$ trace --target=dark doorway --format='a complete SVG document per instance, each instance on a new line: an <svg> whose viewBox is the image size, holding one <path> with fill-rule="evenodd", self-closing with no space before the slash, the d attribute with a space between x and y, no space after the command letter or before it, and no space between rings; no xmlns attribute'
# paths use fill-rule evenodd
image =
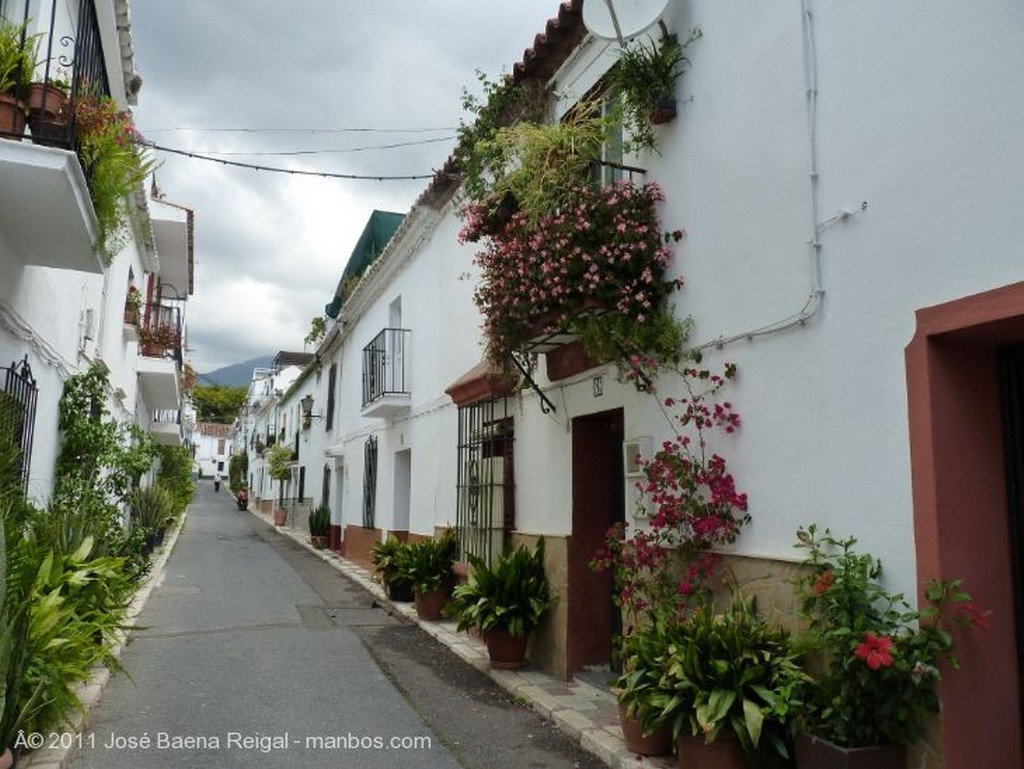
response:
<svg viewBox="0 0 1024 769"><path fill-rule="evenodd" d="M1017 650L1018 696L1021 704L1020 713L1024 714L1024 611L1024 542L1022 535L1024 531L1024 347L1003 348L1000 352L1000 369L1001 391L1004 426L1004 450L1006 462L1006 476L1009 525L1009 538L1011 549L1011 568L1015 614L1015 626Z"/></svg>
<svg viewBox="0 0 1024 769"><path fill-rule="evenodd" d="M572 528L568 546L569 592L568 599L568 673L573 674L585 668L612 665L612 638L621 632L621 614L612 602L612 576L609 572L593 573L588 565L612 525L624 520L624 484L622 464L623 410L618 409L572 419Z"/></svg>

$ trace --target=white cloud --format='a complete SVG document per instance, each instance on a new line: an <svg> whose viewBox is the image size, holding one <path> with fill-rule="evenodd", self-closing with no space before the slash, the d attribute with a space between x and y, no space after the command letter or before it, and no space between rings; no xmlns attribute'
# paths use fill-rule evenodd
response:
<svg viewBox="0 0 1024 769"><path fill-rule="evenodd" d="M138 2L131 9L137 67L146 79L135 118L148 141L186 151L253 152L347 149L445 136L437 133L201 132L195 128L422 128L459 125L462 87L475 85L477 68L493 76L510 69L559 7L554 0L521 0L515 3L485 3L460 0L349 2L314 0L293 4L253 0L182 0L176 3ZM159 152L158 182L168 200L194 209L196 220L196 293L188 309L191 360L200 372L283 349L300 349L312 318L321 313L373 208L406 212L427 182L350 181L257 172ZM231 159L263 165L347 174L428 174L441 166L452 148L450 141L383 150L292 156L238 156Z"/></svg>

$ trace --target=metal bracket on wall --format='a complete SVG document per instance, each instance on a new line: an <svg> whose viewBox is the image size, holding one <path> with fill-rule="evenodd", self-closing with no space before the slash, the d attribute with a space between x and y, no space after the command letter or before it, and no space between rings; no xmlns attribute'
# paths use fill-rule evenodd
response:
<svg viewBox="0 0 1024 769"><path fill-rule="evenodd" d="M540 406L542 413L546 415L555 411L555 406L550 400L541 390L532 377L529 368L514 352L510 357L516 367L532 390L537 394L540 399Z"/></svg>

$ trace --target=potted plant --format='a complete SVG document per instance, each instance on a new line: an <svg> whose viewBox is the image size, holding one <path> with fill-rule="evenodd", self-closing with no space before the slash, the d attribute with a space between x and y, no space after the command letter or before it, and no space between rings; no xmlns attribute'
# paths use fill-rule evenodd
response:
<svg viewBox="0 0 1024 769"><path fill-rule="evenodd" d="M26 35L25 25L14 25L0 20L0 133L7 134L11 138L20 138L25 129L25 106L19 97L25 91L34 61L34 53L38 38Z"/></svg>
<svg viewBox="0 0 1024 769"><path fill-rule="evenodd" d="M178 337L177 330L173 325L164 323L139 328L139 341L143 355L154 357L160 356L177 345Z"/></svg>
<svg viewBox="0 0 1024 769"><path fill-rule="evenodd" d="M655 147L655 136L650 126L671 121L677 115L676 83L689 64L685 51L686 47L701 36L700 28L694 28L685 42L681 43L675 35L664 35L660 41L638 39L621 49L619 59L610 74L610 90L621 98L631 149Z"/></svg>
<svg viewBox="0 0 1024 769"><path fill-rule="evenodd" d="M413 586L415 604L418 617L423 620L434 621L440 619L443 608L449 597L454 580L453 566L457 549L457 542L454 531L448 527L439 538L421 540L409 546L408 555L403 564L400 575L406 578Z"/></svg>
<svg viewBox="0 0 1024 769"><path fill-rule="evenodd" d="M958 665L951 629L953 625L986 627L989 615L975 608L969 595L960 589L960 580L928 582L924 592L926 606L914 610L901 594L888 592L881 584L882 565L875 557L854 551L855 538L839 539L811 524L797 533L798 547L806 551L806 575L796 581L802 615L810 622L804 643L815 652L811 669L815 681L801 714L796 744L797 764L800 769L870 767L874 769L904 769L907 746L922 738L926 715L939 711L940 662Z"/></svg>
<svg viewBox="0 0 1024 769"><path fill-rule="evenodd" d="M26 101L29 125L31 129L33 142L43 144L49 144L67 139L69 111L69 94L71 90L67 69L58 66L54 72L54 76L50 77L47 69L45 79L28 83Z"/></svg>
<svg viewBox="0 0 1024 769"><path fill-rule="evenodd" d="M624 636L621 650L622 672L611 686L618 702L620 724L627 747L632 753L651 756L671 753L673 744L672 727L663 716L662 701L658 699L663 671L662 666L676 620L665 613L657 613L642 627Z"/></svg>
<svg viewBox="0 0 1024 769"><path fill-rule="evenodd" d="M465 583L455 588L449 611L457 617L459 631L474 627L483 636L488 650L491 667L499 669L518 669L523 661L530 631L537 626L544 615L553 604L544 570L544 541L542 537L532 553L524 546L504 553L492 568L483 559L471 554L466 555L472 568Z"/></svg>
<svg viewBox="0 0 1024 769"><path fill-rule="evenodd" d="M135 489L131 497L131 519L134 525L144 533L146 552L151 552L155 546L162 543L167 524L172 515L173 503L167 491L158 485L154 485L144 488Z"/></svg>
<svg viewBox="0 0 1024 769"><path fill-rule="evenodd" d="M784 759L790 755L788 727L807 681L785 631L764 621L755 612L752 600L744 599L735 588L729 606L719 613L710 601L698 607L674 630L662 664L663 673L654 702L661 707L660 718L672 724L681 767L714 766L741 769L764 762L772 750Z"/></svg>
<svg viewBox="0 0 1024 769"><path fill-rule="evenodd" d="M410 602L414 600L412 583L404 576L405 570L405 564L408 557L409 547L392 534L383 542L376 542L372 548L372 563L391 601Z"/></svg>
<svg viewBox="0 0 1024 769"><path fill-rule="evenodd" d="M93 246L108 264L124 244L133 207L128 200L141 186L154 164L140 147L142 139L135 129L131 112L119 109L112 97L87 92L76 94L74 113L78 156L89 183L90 194L98 225L97 241Z"/></svg>
<svg viewBox="0 0 1024 769"><path fill-rule="evenodd" d="M288 512L284 505L284 494L283 485L285 481L290 480L292 475L291 458L292 453L289 447L281 445L275 445L268 451L267 464L268 472L271 478L279 482L279 496L278 503L274 509L273 518L275 526L284 526L287 522Z"/></svg>
<svg viewBox="0 0 1024 769"><path fill-rule="evenodd" d="M308 518L308 524L310 532L311 543L315 549L325 549L327 546L330 528L330 508L326 505L321 504L314 509L310 514Z"/></svg>

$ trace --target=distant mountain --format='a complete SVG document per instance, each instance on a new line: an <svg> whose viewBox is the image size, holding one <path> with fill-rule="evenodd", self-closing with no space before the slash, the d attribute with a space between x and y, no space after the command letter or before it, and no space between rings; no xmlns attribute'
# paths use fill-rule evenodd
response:
<svg viewBox="0 0 1024 769"><path fill-rule="evenodd" d="M271 367L274 358L273 354L255 358L239 363L226 366L207 373L198 374L198 384L203 385L214 384L224 386L248 386L251 380L253 369L259 367Z"/></svg>

